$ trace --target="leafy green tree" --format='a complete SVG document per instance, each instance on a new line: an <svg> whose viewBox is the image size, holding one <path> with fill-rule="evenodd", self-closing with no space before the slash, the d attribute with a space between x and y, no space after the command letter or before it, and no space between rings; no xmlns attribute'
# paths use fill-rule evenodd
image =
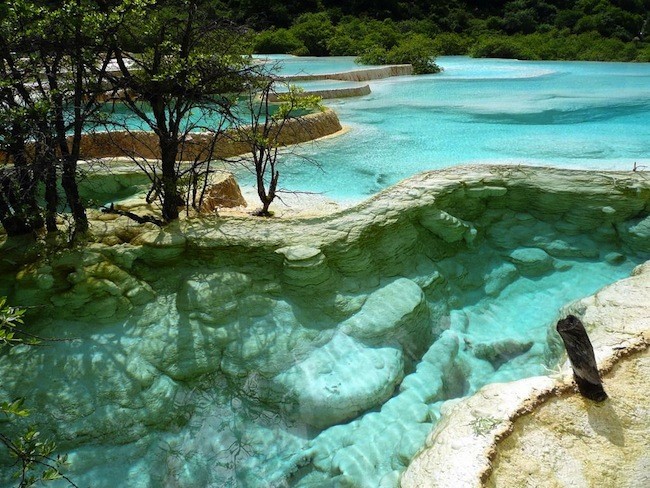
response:
<svg viewBox="0 0 650 488"><path fill-rule="evenodd" d="M294 24L291 29L295 36L304 44L308 51L308 54L316 56L324 56L329 54L327 43L334 33L334 27L326 13L322 12L311 14L305 14L299 17Z"/></svg>
<svg viewBox="0 0 650 488"><path fill-rule="evenodd" d="M256 36L254 43L254 52L262 54L293 53L306 50L305 44L296 37L292 31L282 28L277 29L272 29L262 32Z"/></svg>
<svg viewBox="0 0 650 488"><path fill-rule="evenodd" d="M4 215L3 224L11 223L6 217L30 222L15 231L7 229L11 233L32 231L41 226L35 194L39 182L44 183L46 204L45 221L48 232L56 229L56 215L59 204L56 188L58 179L65 194L65 200L74 220L75 233L83 233L89 228L86 211L78 190L78 170L82 135L90 118L100 109L97 94L106 89L103 85L111 53L106 43L107 35L119 20L112 1L67 0L43 1L7 0L0 19L0 71L2 78L0 85L0 146L13 164L13 171L4 170L4 201L0 202L0 216ZM20 194L20 199L11 197Z"/></svg>
<svg viewBox="0 0 650 488"><path fill-rule="evenodd" d="M198 127L189 116L193 111L202 110L206 115L203 120L212 118L213 130L222 127L224 117L235 118L231 112L236 96L225 95L239 93L253 74L250 58L241 55L249 50L249 41L244 31L211 15L209 2L198 0L138 0L138 7L130 11L120 33L114 37L111 47L120 73L111 79L113 89L124 94L123 102L157 136L160 153L160 170L156 167L143 167L152 181L152 194L156 195L162 210L163 221L169 222L179 218L179 208L185 204L180 183L185 173L180 163L185 142ZM131 53L125 49L125 45L139 45L143 47L140 53ZM209 151L204 162L212 159L213 151Z"/></svg>
<svg viewBox="0 0 650 488"><path fill-rule="evenodd" d="M402 40L395 46L388 50L380 47L373 47L357 58L357 62L364 64L411 64L415 74L429 74L441 72L441 69L435 62L435 57L437 53L434 42L429 38L421 34L415 34Z"/></svg>

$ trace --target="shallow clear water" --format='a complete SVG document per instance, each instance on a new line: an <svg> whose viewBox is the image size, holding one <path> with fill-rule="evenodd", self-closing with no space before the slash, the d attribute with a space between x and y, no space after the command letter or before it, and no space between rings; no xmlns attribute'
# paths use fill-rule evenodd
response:
<svg viewBox="0 0 650 488"><path fill-rule="evenodd" d="M650 63L540 62L442 57L437 60L446 71L437 75L392 78L369 82L373 93L365 97L325 101L338 113L341 123L350 130L343 135L300 147L294 151L317 164L307 164L303 158L287 156L280 180L281 185L289 189L322 192L335 199L361 199L418 172L461 164L505 163L554 165L558 166L632 169L634 162L648 165L650 141ZM327 72L352 61L318 58L304 61L288 60L287 71L294 71L293 63L307 63L298 69Z"/></svg>
<svg viewBox="0 0 650 488"><path fill-rule="evenodd" d="M81 432L82 446L69 450L71 465L67 472L78 485L99 488L121 485L137 488L154 487L228 487L315 486L396 487L398 476L422 445L438 418L444 400L471 394L486 383L506 381L547 373L556 357L548 353L548 327L558 319L558 310L567 302L592 293L609 282L627 276L637 261L637 256L617 266L583 260L564 260L563 270L540 278L518 277L496 297L488 297L478 289L473 295L453 286L444 296L428 295L429 306L436 310L442 298L453 302L441 325L446 328L386 402L360 414L355 420L319 430L281 414L283 398L259 399L256 388L266 379L263 371L254 371L240 384L218 372L181 381L172 380L149 365L151 355L168 356L183 337L177 329L189 326L176 309L177 297L161 295L166 287L195 274L213 271L205 262L198 269L182 268L155 271L161 291L158 301L147 306L142 315L114 325L90 328L82 322L55 321L49 326L52 333L77 338L70 342L57 343L29 353L29 365L23 371L7 370L16 359L0 358L0 369L12 372L3 378L4 385L20 378L29 392L35 390L61 424L56 436L67 447L67 432ZM315 316L299 315L290 300L279 299L272 314L239 324L241 339L251 334L267 342L269 361L287 333L314 327ZM390 345L377 348L361 347L339 331L334 334L328 354L332 361L354 355L372 354L376 361L387 361L395 353ZM473 253L452 257L443 267L462 265L469 274L490 272L493 264L480 261L491 250L480 248ZM529 344L528 349L491 360L477 358L479 346L508 340ZM361 362L351 372L354 382L371 382L374 365ZM76 409L87 409L98 398L111 399L104 408L88 411L88 418L77 418ZM198 334L195 354L209 353L209 339L194 328L189 334ZM300 362L292 353L280 358L288 364ZM4 473L0 470L0 486L13 486L13 482L2 483ZM72 424L65 421L68 415L76 419ZM350 385L338 384L343 392Z"/></svg>
<svg viewBox="0 0 650 488"><path fill-rule="evenodd" d="M242 304L236 320L222 327L242 351L241 376L225 374L215 327L192 327L189 315L178 306L184 283L226 270L250 273L268 285L279 279L264 268L238 269L219 256L195 257L149 270L136 263L132 272L156 289L157 298L128 319L105 325L40 318L51 335L78 338L26 352L24 369L16 369L16 357L0 356L2 386L14 396L29 396L34 403L34 418L56 419L42 428L51 429L71 456L70 476L81 486L194 487L341 486L397 486L397 479L439 417L440 406L445 399L471 394L486 383L545 373L556 357L547 350L547 334L562 306L624 276L647 256L628 255L619 266L606 263L605 253L621 250L585 236L564 236L552 230L551 222L530 229L530 245L541 234L572 241L578 248L597 249L594 259L559 259L558 270L541 278L518 276L495 297L483 290L488 276L503 268L505 251L480 248L434 263L448 283L439 294L427 292L427 305L443 314L445 329L417 364L412 365L390 398L348 421L320 430L283 415L282 399L271 402L257 397L259 383L264 383L264 360L293 365L304 359L294 350L307 342L332 344L326 353L351 361L355 383L372 379L375 365L355 364L354 357L369 357L383 365L396 356L394 346L363 347L337 330L338 321L320 315L315 302L304 304L253 281L248 299L258 292L270 304L264 313ZM359 199L419 171L458 164L500 162L631 168L633 162L647 162L650 101L650 66L594 63L548 63L442 58L443 75L399 78L371 82L372 94L363 98L329 102L350 132L299 150L321 163L323 172L299 159L287 159L281 183L294 189L321 191L337 199ZM209 373L179 379L159 365L174 369L164 359L181 356L191 365L195 355L217 363ZM481 359L477 351L481 345L510 340L526 345L510 356ZM437 271L430 265L403 275L419 284L427 282ZM374 277L348 295L368 293L394 278ZM322 72L331 72L349 60L322 60ZM0 485L13 487L6 464L0 466ZM349 476L334 481L337 472Z"/></svg>

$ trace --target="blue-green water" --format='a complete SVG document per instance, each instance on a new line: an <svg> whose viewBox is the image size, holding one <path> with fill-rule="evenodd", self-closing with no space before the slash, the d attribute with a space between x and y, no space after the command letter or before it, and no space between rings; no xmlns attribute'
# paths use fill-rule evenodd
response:
<svg viewBox="0 0 650 488"><path fill-rule="evenodd" d="M369 82L373 93L360 98L326 101L337 112L341 123L350 130L341 136L306 145L293 151L312 160L318 167L301 158L288 156L281 172L281 185L292 190L322 192L335 199L360 199L418 172L462 164L507 163L614 169L632 169L635 162L648 165L650 141L650 63L538 62L441 57L437 61L445 70L442 74L393 78ZM329 72L343 66L354 69L352 58L331 60L315 58L304 66L293 60L287 61L286 73L302 70L312 72Z"/></svg>
<svg viewBox="0 0 650 488"><path fill-rule="evenodd" d="M395 275L342 280L335 304L358 301L406 277L426 290L426 305L443 320L442 331L422 357L403 370L405 375L389 398L359 413L356 418L320 430L285 415L281 398L264 398L264 382L283 384L285 370L314 363L313 377L352 378L351 384L326 384L333 394L357 389L400 358L399 345L387 340L376 346L345 334L335 307L282 291L276 269L216 255L188 256L153 266L117 253L111 259L140 280L147 281L157 295L126 318L97 324L93 318L38 319L44 334L75 339L0 357L1 398L29 397L33 419L71 455L70 477L80 486L178 487L359 486L397 486L397 479L438 419L442 401L471 393L486 383L540 374L558 358L548 350L547 334L562 306L624 276L647 256L624 252L615 239L562 231L564 222L537 221L525 213L502 218L493 245L464 250L444 259L428 259ZM372 95L330 103L350 132L299 150L320 162L323 172L297 158L286 159L282 183L293 189L320 191L339 199L359 199L415 172L457 164L508 162L608 168L647 164L650 66L588 63L538 63L442 57L445 72L440 76L408 77L371 82ZM544 241L564 240L589 257L557 258L554 272L535 277L519 275L506 257L514 248L539 246ZM207 292L199 286L214 280L220 284L198 310L187 309L188 291ZM69 288L86 272L73 273L75 261L59 266ZM511 353L499 358L492 345L511 340L520 345ZM14 486L7 463L0 459L0 486ZM341 367L327 367L309 359L320 354L341 360ZM509 242L516 226L527 229L520 241ZM626 253L612 265L603 258L612 251ZM221 313L228 317L220 324L200 322ZM492 282L510 283L491 295L487 287ZM331 60L321 60L323 73L332 71ZM335 61L355 69L349 58ZM66 301L84 300L70 292Z"/></svg>

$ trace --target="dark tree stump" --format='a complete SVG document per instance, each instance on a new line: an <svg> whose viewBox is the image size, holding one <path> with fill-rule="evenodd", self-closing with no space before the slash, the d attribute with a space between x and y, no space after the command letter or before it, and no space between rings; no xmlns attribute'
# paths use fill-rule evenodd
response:
<svg viewBox="0 0 650 488"><path fill-rule="evenodd" d="M574 377L581 395L594 401L601 402L607 399L608 397L602 386L602 383L595 359L593 348L583 324L577 317L570 315L558 322L556 328L564 343L574 373Z"/></svg>

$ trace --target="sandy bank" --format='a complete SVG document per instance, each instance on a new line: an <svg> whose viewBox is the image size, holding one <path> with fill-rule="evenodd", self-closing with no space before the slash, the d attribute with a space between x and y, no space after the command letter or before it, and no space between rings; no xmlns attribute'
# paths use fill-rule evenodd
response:
<svg viewBox="0 0 650 488"><path fill-rule="evenodd" d="M645 349L621 361L603 378L610 398L601 405L584 399L572 391L552 397L536 410L516 420L512 433L498 444L493 471L486 483L488 487L510 486L527 487L624 487L633 488L650 486L650 400L647 394L650 375L650 349Z"/></svg>
<svg viewBox="0 0 650 488"><path fill-rule="evenodd" d="M601 373L605 373L604 386L611 398L600 404L583 399L574 389L570 367L567 362L555 375L530 378L510 383L489 385L471 397L447 404L440 422L427 439L427 446L413 461L401 480L401 487L477 487L486 486L571 487L634 487L647 485L650 441L647 416L650 406L646 393L650 385L648 349L650 341L650 261L635 269L631 277L617 282L586 298L565 307L562 316L572 313L581 317L590 334Z"/></svg>

